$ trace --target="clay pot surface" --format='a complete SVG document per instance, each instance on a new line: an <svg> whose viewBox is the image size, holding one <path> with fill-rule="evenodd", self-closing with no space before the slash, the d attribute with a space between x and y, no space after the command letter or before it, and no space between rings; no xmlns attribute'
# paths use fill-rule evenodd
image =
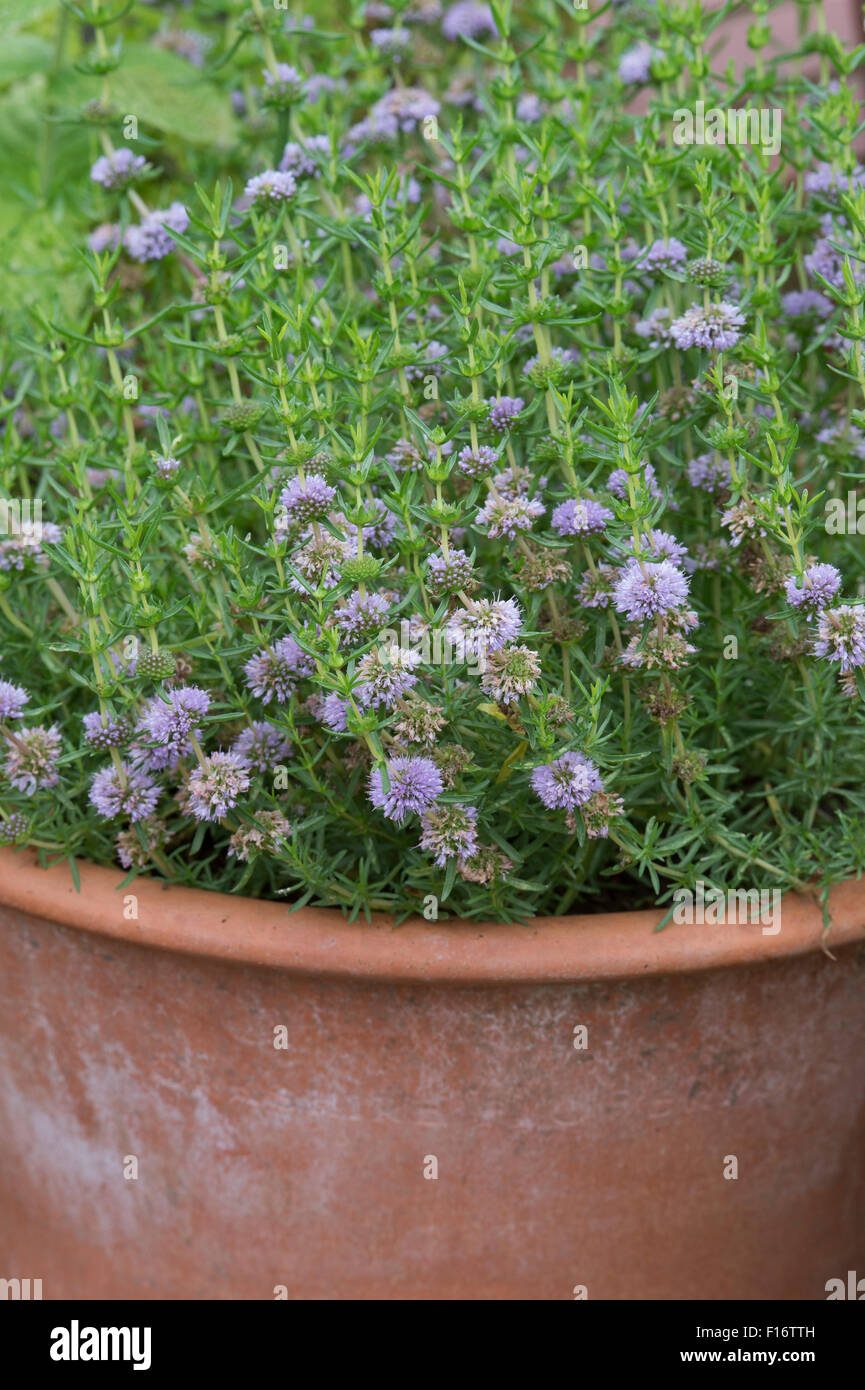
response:
<svg viewBox="0 0 865 1390"><path fill-rule="evenodd" d="M833 891L827 957L820 912L809 899L784 899L781 932L767 936L758 925L654 927L660 914L646 912L535 920L526 926L464 923L348 923L338 914L135 881L120 889L121 871L81 864L79 895L65 866L39 871L31 854L0 850L0 1277L42 1279L44 1298L274 1299L276 1290L296 1299L570 1299L581 1285L591 1299L826 1299L825 1282L865 1265L865 883L848 882Z"/></svg>

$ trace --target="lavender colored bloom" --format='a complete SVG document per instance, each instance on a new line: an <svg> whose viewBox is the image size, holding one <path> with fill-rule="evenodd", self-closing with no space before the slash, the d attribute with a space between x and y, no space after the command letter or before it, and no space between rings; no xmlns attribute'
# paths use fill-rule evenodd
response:
<svg viewBox="0 0 865 1390"><path fill-rule="evenodd" d="M549 764L534 768L531 777L533 790L548 808L572 811L578 806L584 805L594 794L604 791L597 766L580 752L567 752Z"/></svg>
<svg viewBox="0 0 865 1390"><path fill-rule="evenodd" d="M613 514L609 509L590 499L579 499L571 498L562 503L554 509L551 519L552 527L561 535L576 535L581 536L603 532L607 523L613 519Z"/></svg>
<svg viewBox="0 0 865 1390"><path fill-rule="evenodd" d="M389 611L389 602L383 595L376 593L361 594L359 590L349 596L347 603L337 608L334 614L334 620L339 627L345 640L349 642L364 640L372 636L385 625Z"/></svg>
<svg viewBox="0 0 865 1390"><path fill-rule="evenodd" d="M845 674L865 664L865 605L842 605L835 609L824 609L818 616L818 638L814 646L815 654L840 663L840 674Z"/></svg>
<svg viewBox="0 0 865 1390"><path fill-rule="evenodd" d="M703 453L690 460L687 466L687 475L691 486L712 495L722 490L728 486L731 474L729 461L719 455Z"/></svg>
<svg viewBox="0 0 865 1390"><path fill-rule="evenodd" d="M273 700L279 703L285 703L296 689L300 679L313 673L315 666L313 659L300 648L293 637L287 636L275 642L272 647L258 650L243 666L246 682L252 693L266 704Z"/></svg>
<svg viewBox="0 0 865 1390"><path fill-rule="evenodd" d="M185 789L189 808L196 818L203 821L220 820L236 805L238 798L249 788L250 780L247 764L235 753L219 751L206 758L203 763L195 768L188 777Z"/></svg>
<svg viewBox="0 0 865 1390"><path fill-rule="evenodd" d="M794 575L786 581L785 590L788 603L798 609L808 612L818 612L828 606L838 592L841 584L841 574L834 565L819 563L811 565L805 569L800 586Z"/></svg>
<svg viewBox="0 0 865 1390"><path fill-rule="evenodd" d="M638 336L646 340L650 347L656 348L669 345L672 341L671 330L671 314L669 308L662 306L658 306L650 312L647 318L637 321L634 326L634 330Z"/></svg>
<svg viewBox="0 0 865 1390"><path fill-rule="evenodd" d="M681 564L687 553L687 548L672 535L654 527L648 533L641 536L641 550L643 554L655 560L668 560L676 565Z"/></svg>
<svg viewBox="0 0 865 1390"><path fill-rule="evenodd" d="M0 818L0 845L12 845L21 842L25 838L28 827L28 818L21 812L12 812L4 818Z"/></svg>
<svg viewBox="0 0 865 1390"><path fill-rule="evenodd" d="M476 824L478 813L474 806L449 805L436 807L423 813L421 817L422 836L418 848L433 852L438 867L445 867L448 858L470 859L477 853L478 845Z"/></svg>
<svg viewBox="0 0 865 1390"><path fill-rule="evenodd" d="M320 174L322 161L331 154L331 141L326 135L313 135L305 138L302 144L292 141L285 145L279 167L280 171L291 173L295 178L314 177Z"/></svg>
<svg viewBox="0 0 865 1390"><path fill-rule="evenodd" d="M374 48L378 49L381 53L399 56L405 51L411 41L411 33L407 27L395 27L393 28L375 28L370 33L370 40Z"/></svg>
<svg viewBox="0 0 865 1390"><path fill-rule="evenodd" d="M180 460L171 456L165 456L154 453L152 456L154 467L159 476L164 479L170 478L180 467Z"/></svg>
<svg viewBox="0 0 865 1390"><path fill-rule="evenodd" d="M270 206L278 206L294 197L297 190L296 180L292 172L279 170L268 170L249 179L246 184L244 192L246 198L259 205Z"/></svg>
<svg viewBox="0 0 865 1390"><path fill-rule="evenodd" d="M628 476L624 468L617 468L610 473L607 484L610 491L621 500L627 500L629 496L628 487ZM639 475L635 480L638 484L641 480L653 498L661 498L661 490L658 484L654 466L650 463L645 463L642 467Z"/></svg>
<svg viewBox="0 0 865 1390"><path fill-rule="evenodd" d="M107 750L113 747L120 747L125 743L129 735L129 725L125 718L117 718L94 711L83 716L83 722L86 742L93 747L102 750Z"/></svg>
<svg viewBox="0 0 865 1390"><path fill-rule="evenodd" d="M174 249L175 243L167 228L182 234L186 230L189 220L187 212L180 202L174 201L168 209L148 213L137 226L129 226L124 236L124 246L132 258L140 262L162 259Z"/></svg>
<svg viewBox="0 0 865 1390"><path fill-rule="evenodd" d="M151 767L168 766L176 757L189 751L191 747L190 737L200 737L200 720L207 714L211 699L207 692L196 686L181 686L166 693L165 699L160 695L152 697L147 703L138 726L138 731L163 748L167 756L156 755L155 760L151 759Z"/></svg>
<svg viewBox="0 0 865 1390"><path fill-rule="evenodd" d="M330 693L325 698L323 704L323 721L328 728L335 732L342 733L347 732L347 721L346 716L349 709L349 702L341 698L336 693Z"/></svg>
<svg viewBox="0 0 865 1390"><path fill-rule="evenodd" d="M516 703L520 697L531 692L534 688L541 673L541 666L537 654L524 644L511 647L504 647L486 654L481 681L481 689L501 706Z"/></svg>
<svg viewBox="0 0 865 1390"><path fill-rule="evenodd" d="M672 322L670 330L675 346L681 350L697 347L723 351L734 347L741 337L741 331L745 324L744 314L732 304L724 301L705 307L697 304L693 305L680 317Z"/></svg>
<svg viewBox="0 0 865 1390"><path fill-rule="evenodd" d="M302 480L295 476L281 491L279 500L287 521L304 523L313 520L321 520L329 514L336 497L336 489L328 483L323 475L316 473L310 473Z"/></svg>
<svg viewBox="0 0 865 1390"><path fill-rule="evenodd" d="M495 449L486 445L480 445L474 450L470 445L466 445L459 452L456 463L456 471L463 476L474 479L479 479L489 475L493 470L498 462L498 455Z"/></svg>
<svg viewBox="0 0 865 1390"><path fill-rule="evenodd" d="M641 256L640 265L647 270L674 271L680 270L685 266L687 259L687 249L681 241L675 238L670 238L666 240L655 240Z"/></svg>
<svg viewBox="0 0 865 1390"><path fill-rule="evenodd" d="M119 224L109 223L101 223L88 235L87 242L88 248L96 254L101 254L107 250L113 250L119 242L121 233Z"/></svg>
<svg viewBox="0 0 865 1390"><path fill-rule="evenodd" d="M805 191L835 197L839 191L855 194L857 187L865 183L865 169L859 164L855 165L849 176L826 162L819 162L815 170L809 171L804 175L803 184Z"/></svg>
<svg viewBox="0 0 865 1390"><path fill-rule="evenodd" d="M460 549L449 548L447 558L443 555L435 554L429 557L427 563L428 578L427 583L432 594L436 597L445 593L455 593L466 589L473 581L473 564L469 556Z"/></svg>
<svg viewBox="0 0 865 1390"><path fill-rule="evenodd" d="M504 498L490 493L482 508L476 513L474 524L479 527L486 527L490 537L495 538L503 535L513 540L519 532L531 530L534 520L545 513L545 507L537 500L522 496Z"/></svg>
<svg viewBox="0 0 865 1390"><path fill-rule="evenodd" d="M305 88L305 81L303 75L292 65L279 62L272 73L269 68L262 71L266 87L265 99L271 102L275 100L296 101L303 95Z"/></svg>
<svg viewBox="0 0 865 1390"><path fill-rule="evenodd" d="M534 123L540 120L544 113L544 105L536 94L528 92L518 98L515 110L517 119L529 123Z"/></svg>
<svg viewBox="0 0 865 1390"><path fill-rule="evenodd" d="M110 156L102 156L91 167L90 176L92 180L111 190L123 188L129 185L142 170L146 168L145 157L135 154L126 147L120 147L112 152Z"/></svg>
<svg viewBox="0 0 865 1390"><path fill-rule="evenodd" d="M459 0L448 8L441 25L442 34L449 40L454 41L461 37L479 39L486 34L494 37L498 35L497 27L490 7L472 0Z"/></svg>
<svg viewBox="0 0 865 1390"><path fill-rule="evenodd" d="M513 422L525 406L524 400L519 397L502 396L489 403L489 420L493 429L500 433L505 433L510 429Z"/></svg>
<svg viewBox="0 0 865 1390"><path fill-rule="evenodd" d="M357 670L361 682L354 692L357 703L363 707L390 708L416 684L418 679L415 669L421 662L422 658L420 651L393 645L373 649L360 660Z"/></svg>
<svg viewBox="0 0 865 1390"><path fill-rule="evenodd" d="M386 817L400 823L410 814L423 813L441 794L444 789L441 774L432 760L424 757L396 757L386 762L389 785L389 789L384 791L381 768L373 769L369 779L369 798L373 806L382 810Z"/></svg>
<svg viewBox="0 0 865 1390"><path fill-rule="evenodd" d="M139 821L152 814L159 799L160 791L143 772L122 762L120 771L111 764L97 772L92 779L89 800L101 816L112 819L122 814L132 821Z"/></svg>
<svg viewBox="0 0 865 1390"><path fill-rule="evenodd" d="M55 765L62 749L60 733L57 724L50 727L36 726L21 730L8 740L5 772L12 786L28 795L33 795L37 789L49 789L57 784L59 777Z"/></svg>
<svg viewBox="0 0 865 1390"><path fill-rule="evenodd" d="M423 456L415 444L407 439L402 438L397 440L394 446L385 456L387 461L397 474L407 471L423 472L424 462Z"/></svg>
<svg viewBox="0 0 865 1390"><path fill-rule="evenodd" d="M641 621L682 607L687 600L689 591L688 577L666 559L656 563L631 559L621 573L614 592L615 607L632 621Z"/></svg>
<svg viewBox="0 0 865 1390"><path fill-rule="evenodd" d="M784 313L791 318L811 318L815 315L822 319L829 317L833 310L834 306L827 296L818 291L806 289L801 291L792 291L782 296L781 302Z"/></svg>
<svg viewBox="0 0 865 1390"><path fill-rule="evenodd" d="M5 722L11 719L20 717L24 706L28 703L30 698L29 694L24 688L5 681L0 681L0 722Z"/></svg>
<svg viewBox="0 0 865 1390"><path fill-rule="evenodd" d="M581 576L577 591L578 602L584 607L594 609L603 609L608 607L612 596L613 582L617 576L617 572L611 566L601 565L592 570L585 571Z"/></svg>
<svg viewBox="0 0 865 1390"><path fill-rule="evenodd" d="M238 759L250 768L263 773L270 772L285 759L293 755L291 743L282 731L267 721L254 721L239 734L232 744L229 751Z"/></svg>
<svg viewBox="0 0 865 1390"><path fill-rule="evenodd" d="M650 68L653 60L660 52L644 41L642 41L625 52L619 61L618 74L621 81L627 84L646 84L650 79Z"/></svg>
<svg viewBox="0 0 865 1390"><path fill-rule="evenodd" d="M450 642L469 656L482 656L486 653L500 649L514 640L523 625L519 605L515 599L479 599L474 601L471 608L461 608L448 619L446 626L446 634Z"/></svg>

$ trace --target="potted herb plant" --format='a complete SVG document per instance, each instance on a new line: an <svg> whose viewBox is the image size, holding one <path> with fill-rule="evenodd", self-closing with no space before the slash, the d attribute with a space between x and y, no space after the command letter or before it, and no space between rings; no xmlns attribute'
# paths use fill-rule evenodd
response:
<svg viewBox="0 0 865 1390"><path fill-rule="evenodd" d="M50 76L19 75L0 103L0 127L34 105L42 121L19 137L40 150L33 237L11 262L2 435L0 816L5 1264L55 1297L281 1298L811 1298L862 1258L862 1105L850 1069L863 1035L865 676L861 479L865 445L865 175L856 157L860 60L803 0L794 49L776 52L767 5L392 3L304 13L259 2L109 10L94 0L88 11L24 15L19 55L53 43ZM733 12L752 17L742 71L720 75L714 46Z"/></svg>

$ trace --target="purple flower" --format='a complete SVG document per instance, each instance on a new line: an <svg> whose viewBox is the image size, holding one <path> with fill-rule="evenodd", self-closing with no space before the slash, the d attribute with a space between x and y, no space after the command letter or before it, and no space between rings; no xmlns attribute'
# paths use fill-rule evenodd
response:
<svg viewBox="0 0 865 1390"><path fill-rule="evenodd" d="M474 479L479 479L489 475L494 469L498 461L498 455L495 449L486 445L480 445L476 450L467 445L460 450L457 457L456 470L460 475Z"/></svg>
<svg viewBox="0 0 865 1390"><path fill-rule="evenodd" d="M673 564L665 560L656 563L634 559L627 563L616 584L614 594L615 607L632 621L640 621L682 607L688 598L689 588L688 578Z"/></svg>
<svg viewBox="0 0 865 1390"><path fill-rule="evenodd" d="M418 677L414 672L422 659L421 653L413 649L404 649L394 644L369 651L359 662L357 670L361 682L354 692L357 703L363 707L379 708L383 706L390 708L417 683Z"/></svg>
<svg viewBox="0 0 865 1390"><path fill-rule="evenodd" d="M331 152L331 143L327 135L315 135L306 137L303 143L287 142L280 163L280 170L293 174L296 179L319 175L321 160L315 156L329 157Z"/></svg>
<svg viewBox="0 0 865 1390"><path fill-rule="evenodd" d="M29 693L22 687L16 686L6 681L0 681L0 722L5 722L10 719L20 717L23 709L30 699Z"/></svg>
<svg viewBox="0 0 865 1390"><path fill-rule="evenodd" d="M185 786L189 808L199 821L221 820L236 803L240 795L248 789L250 782L248 769L243 760L235 753L219 751L208 757L190 773Z"/></svg>
<svg viewBox="0 0 865 1390"><path fill-rule="evenodd" d="M303 523L313 520L320 520L327 516L332 508L336 495L336 489L328 484L324 476L317 473L310 473L302 480L296 476L281 490L279 500L287 521Z"/></svg>
<svg viewBox="0 0 865 1390"><path fill-rule="evenodd" d="M784 313L791 318L800 318L816 316L825 319L832 313L834 306L827 296L818 291L806 289L801 291L792 291L782 296L781 302Z"/></svg>
<svg viewBox="0 0 865 1390"><path fill-rule="evenodd" d="M667 240L655 240L641 256L640 261L641 267L651 271L659 270L664 271L675 271L683 268L687 260L687 249L681 241L674 237Z"/></svg>
<svg viewBox="0 0 865 1390"><path fill-rule="evenodd" d="M504 396L496 399L489 404L489 420L493 429L501 434L509 430L513 422L525 406L524 399Z"/></svg>
<svg viewBox="0 0 865 1390"><path fill-rule="evenodd" d="M400 55L408 46L411 41L411 33L406 27L395 27L393 28L375 28L370 33L370 40L373 46L381 52L387 54Z"/></svg>
<svg viewBox="0 0 865 1390"><path fill-rule="evenodd" d="M159 474L161 478L169 478L179 469L181 461L171 456L165 456L154 453L152 457L155 470Z"/></svg>
<svg viewBox="0 0 865 1390"><path fill-rule="evenodd" d="M478 845L476 824L478 813L474 806L448 805L425 811L421 817L422 833L419 848L433 852L438 867L445 867L448 858L470 859L477 853Z"/></svg>
<svg viewBox="0 0 865 1390"><path fill-rule="evenodd" d="M443 555L433 554L427 560L428 578L428 586L435 597L445 593L456 593L465 589L473 580L473 564L469 556L462 550L449 548L447 558Z"/></svg>
<svg viewBox="0 0 865 1390"><path fill-rule="evenodd" d="M624 468L617 468L610 473L607 484L610 491L621 500L627 500L629 495L628 490L628 476ZM656 498L661 498L661 490L658 484L654 467L651 463L645 463L641 468L640 474L635 477L635 483L642 482L652 496Z"/></svg>
<svg viewBox="0 0 865 1390"><path fill-rule="evenodd" d="M267 90L267 99L272 101L274 98L295 101L303 94L305 86L304 76L293 66L285 63L277 63L273 72L268 69L262 70Z"/></svg>
<svg viewBox="0 0 865 1390"><path fill-rule="evenodd" d="M396 757L386 762L389 785L389 789L384 791L381 768L373 769L369 779L369 798L373 806L382 810L386 817L400 823L410 814L423 812L436 800L443 790L441 773L431 759L423 757Z"/></svg>
<svg viewBox="0 0 865 1390"><path fill-rule="evenodd" d="M646 41L642 41L625 52L619 61L618 74L621 81L628 84L646 84L650 78L650 67L654 57L659 56L659 51L654 49Z"/></svg>
<svg viewBox="0 0 865 1390"><path fill-rule="evenodd" d="M287 636L274 643L272 647L259 650L244 665L245 680L252 693L266 704L274 699L279 703L285 703L293 693L302 677L312 674L315 668L314 660L302 650L292 636Z"/></svg>
<svg viewBox="0 0 865 1390"><path fill-rule="evenodd" d="M330 693L324 698L323 721L328 728L335 732L343 733L347 731L347 724L346 715L349 708L349 703L334 693Z"/></svg>
<svg viewBox="0 0 865 1390"><path fill-rule="evenodd" d="M11 812L4 819L0 818L0 845L10 845L21 842L25 837L28 827L28 818L21 812Z"/></svg>
<svg viewBox="0 0 865 1390"><path fill-rule="evenodd" d="M90 176L92 180L111 190L127 187L146 166L146 159L125 147L120 147L107 156L100 157L91 167Z"/></svg>
<svg viewBox="0 0 865 1390"><path fill-rule="evenodd" d="M810 612L817 612L828 606L839 590L841 583L841 575L837 568L829 564L820 563L809 566L804 572L800 587L794 575L786 581L785 592L788 603L798 609Z"/></svg>
<svg viewBox="0 0 865 1390"><path fill-rule="evenodd" d="M389 611L389 603L383 595L376 593L361 594L358 590L350 595L346 604L336 608L333 619L340 628L345 639L350 642L370 638L385 625Z"/></svg>
<svg viewBox="0 0 865 1390"><path fill-rule="evenodd" d="M254 721L239 734L230 747L230 752L243 763L254 770L265 773L271 771L286 758L292 756L293 752L290 740L274 725L265 721Z"/></svg>
<svg viewBox="0 0 865 1390"><path fill-rule="evenodd" d="M482 656L487 652L495 651L511 643L521 630L522 620L520 609L516 599L479 599L474 601L471 608L461 608L448 619L446 626L446 634L450 642L465 652L466 656Z"/></svg>
<svg viewBox="0 0 865 1390"><path fill-rule="evenodd" d="M865 606L860 605L844 605L832 610L825 609L820 613L818 621L818 638L814 647L815 654L840 663L840 673L844 674L865 664Z"/></svg>
<svg viewBox="0 0 865 1390"><path fill-rule="evenodd" d="M668 560L677 565L685 559L687 552L687 548L668 532L653 528L641 537L641 550L644 555L656 560Z"/></svg>
<svg viewBox="0 0 865 1390"><path fill-rule="evenodd" d="M8 740L5 772L12 786L28 795L32 795L39 789L49 789L57 784L59 776L55 766L62 750L60 732L57 724L50 727L36 726L21 730Z"/></svg>
<svg viewBox="0 0 865 1390"><path fill-rule="evenodd" d="M479 528L486 527L490 537L495 538L503 535L513 540L519 532L531 530L534 520L544 514L545 508L537 499L531 499L523 495L505 498L491 493L482 508L476 513L474 524Z"/></svg>
<svg viewBox="0 0 865 1390"><path fill-rule="evenodd" d="M122 813L132 822L141 820L152 814L159 799L160 792L159 787L153 784L145 773L121 762L120 771L112 764L97 772L92 780L89 796L90 801L100 815L111 820Z"/></svg>
<svg viewBox="0 0 865 1390"><path fill-rule="evenodd" d="M200 720L207 714L210 703L210 696L198 686L182 686L165 693L165 698L161 695L154 696L147 702L137 730L167 751L168 756L157 755L150 760L151 767L166 766L178 756L188 752L191 747L190 737L200 737Z"/></svg>
<svg viewBox="0 0 865 1390"><path fill-rule="evenodd" d="M86 741L93 747L104 751L114 747L123 746L129 735L129 725L125 718L117 718L95 711L82 716Z"/></svg>
<svg viewBox="0 0 865 1390"><path fill-rule="evenodd" d="M297 184L294 176L290 171L268 170L249 179L246 184L244 192L246 198L259 205L276 206L293 198L297 190Z"/></svg>
<svg viewBox="0 0 865 1390"><path fill-rule="evenodd" d="M647 340L649 346L655 348L669 345L671 338L670 322L671 316L669 308L662 306L658 306L650 312L647 318L636 322L634 329L638 336Z"/></svg>
<svg viewBox="0 0 865 1390"><path fill-rule="evenodd" d="M719 455L717 456L710 453L703 453L690 460L687 466L688 479L692 487L697 488L711 495L727 487L731 474L729 461Z"/></svg>
<svg viewBox="0 0 865 1390"><path fill-rule="evenodd" d="M609 509L590 499L577 499L571 498L557 506L552 513L551 524L560 535L576 535L580 536L603 532L607 523L613 519L613 514Z"/></svg>
<svg viewBox="0 0 865 1390"><path fill-rule="evenodd" d="M485 34L495 37L499 33L490 7L471 0L460 0L448 8L442 22L441 29L444 37L453 41L463 36L478 40Z"/></svg>
<svg viewBox="0 0 865 1390"><path fill-rule="evenodd" d="M533 790L548 808L571 811L589 801L594 794L603 791L601 779L595 764L579 752L567 752L549 764L534 768L531 777Z"/></svg>
<svg viewBox="0 0 865 1390"><path fill-rule="evenodd" d="M181 202L174 201L168 209L148 213L137 226L128 227L124 236L124 246L132 258L140 262L162 259L174 249L176 243L166 228L182 233L187 229L189 218Z"/></svg>
<svg viewBox="0 0 865 1390"><path fill-rule="evenodd" d="M697 304L693 305L680 317L672 322L670 330L675 346L681 350L697 347L723 351L733 347L739 341L745 322L743 314L733 305L725 301L704 307Z"/></svg>

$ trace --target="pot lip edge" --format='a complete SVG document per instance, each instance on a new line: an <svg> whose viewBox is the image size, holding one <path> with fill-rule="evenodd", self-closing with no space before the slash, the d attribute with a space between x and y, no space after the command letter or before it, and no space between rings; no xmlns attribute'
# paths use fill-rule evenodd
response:
<svg viewBox="0 0 865 1390"><path fill-rule="evenodd" d="M831 930L824 940L821 910L815 900L790 893L783 899L781 931L764 935L759 925L680 926L671 923L661 931L652 930L662 915L653 909L538 918L516 925L453 919L428 923L416 917L396 926L391 916L374 914L371 926L365 919L348 922L339 909L307 907L294 912L272 900L243 898L199 888L171 885L141 875L125 885L123 897L115 897L126 872L77 860L82 892L77 894L66 863L40 870L35 851L0 848L0 921L5 907L36 919L141 946L297 974L424 984L491 985L582 982L707 971L798 956L825 948L829 952L865 939L865 885L861 885L862 871L830 890ZM122 910L127 894L137 897L138 918L126 921Z"/></svg>

